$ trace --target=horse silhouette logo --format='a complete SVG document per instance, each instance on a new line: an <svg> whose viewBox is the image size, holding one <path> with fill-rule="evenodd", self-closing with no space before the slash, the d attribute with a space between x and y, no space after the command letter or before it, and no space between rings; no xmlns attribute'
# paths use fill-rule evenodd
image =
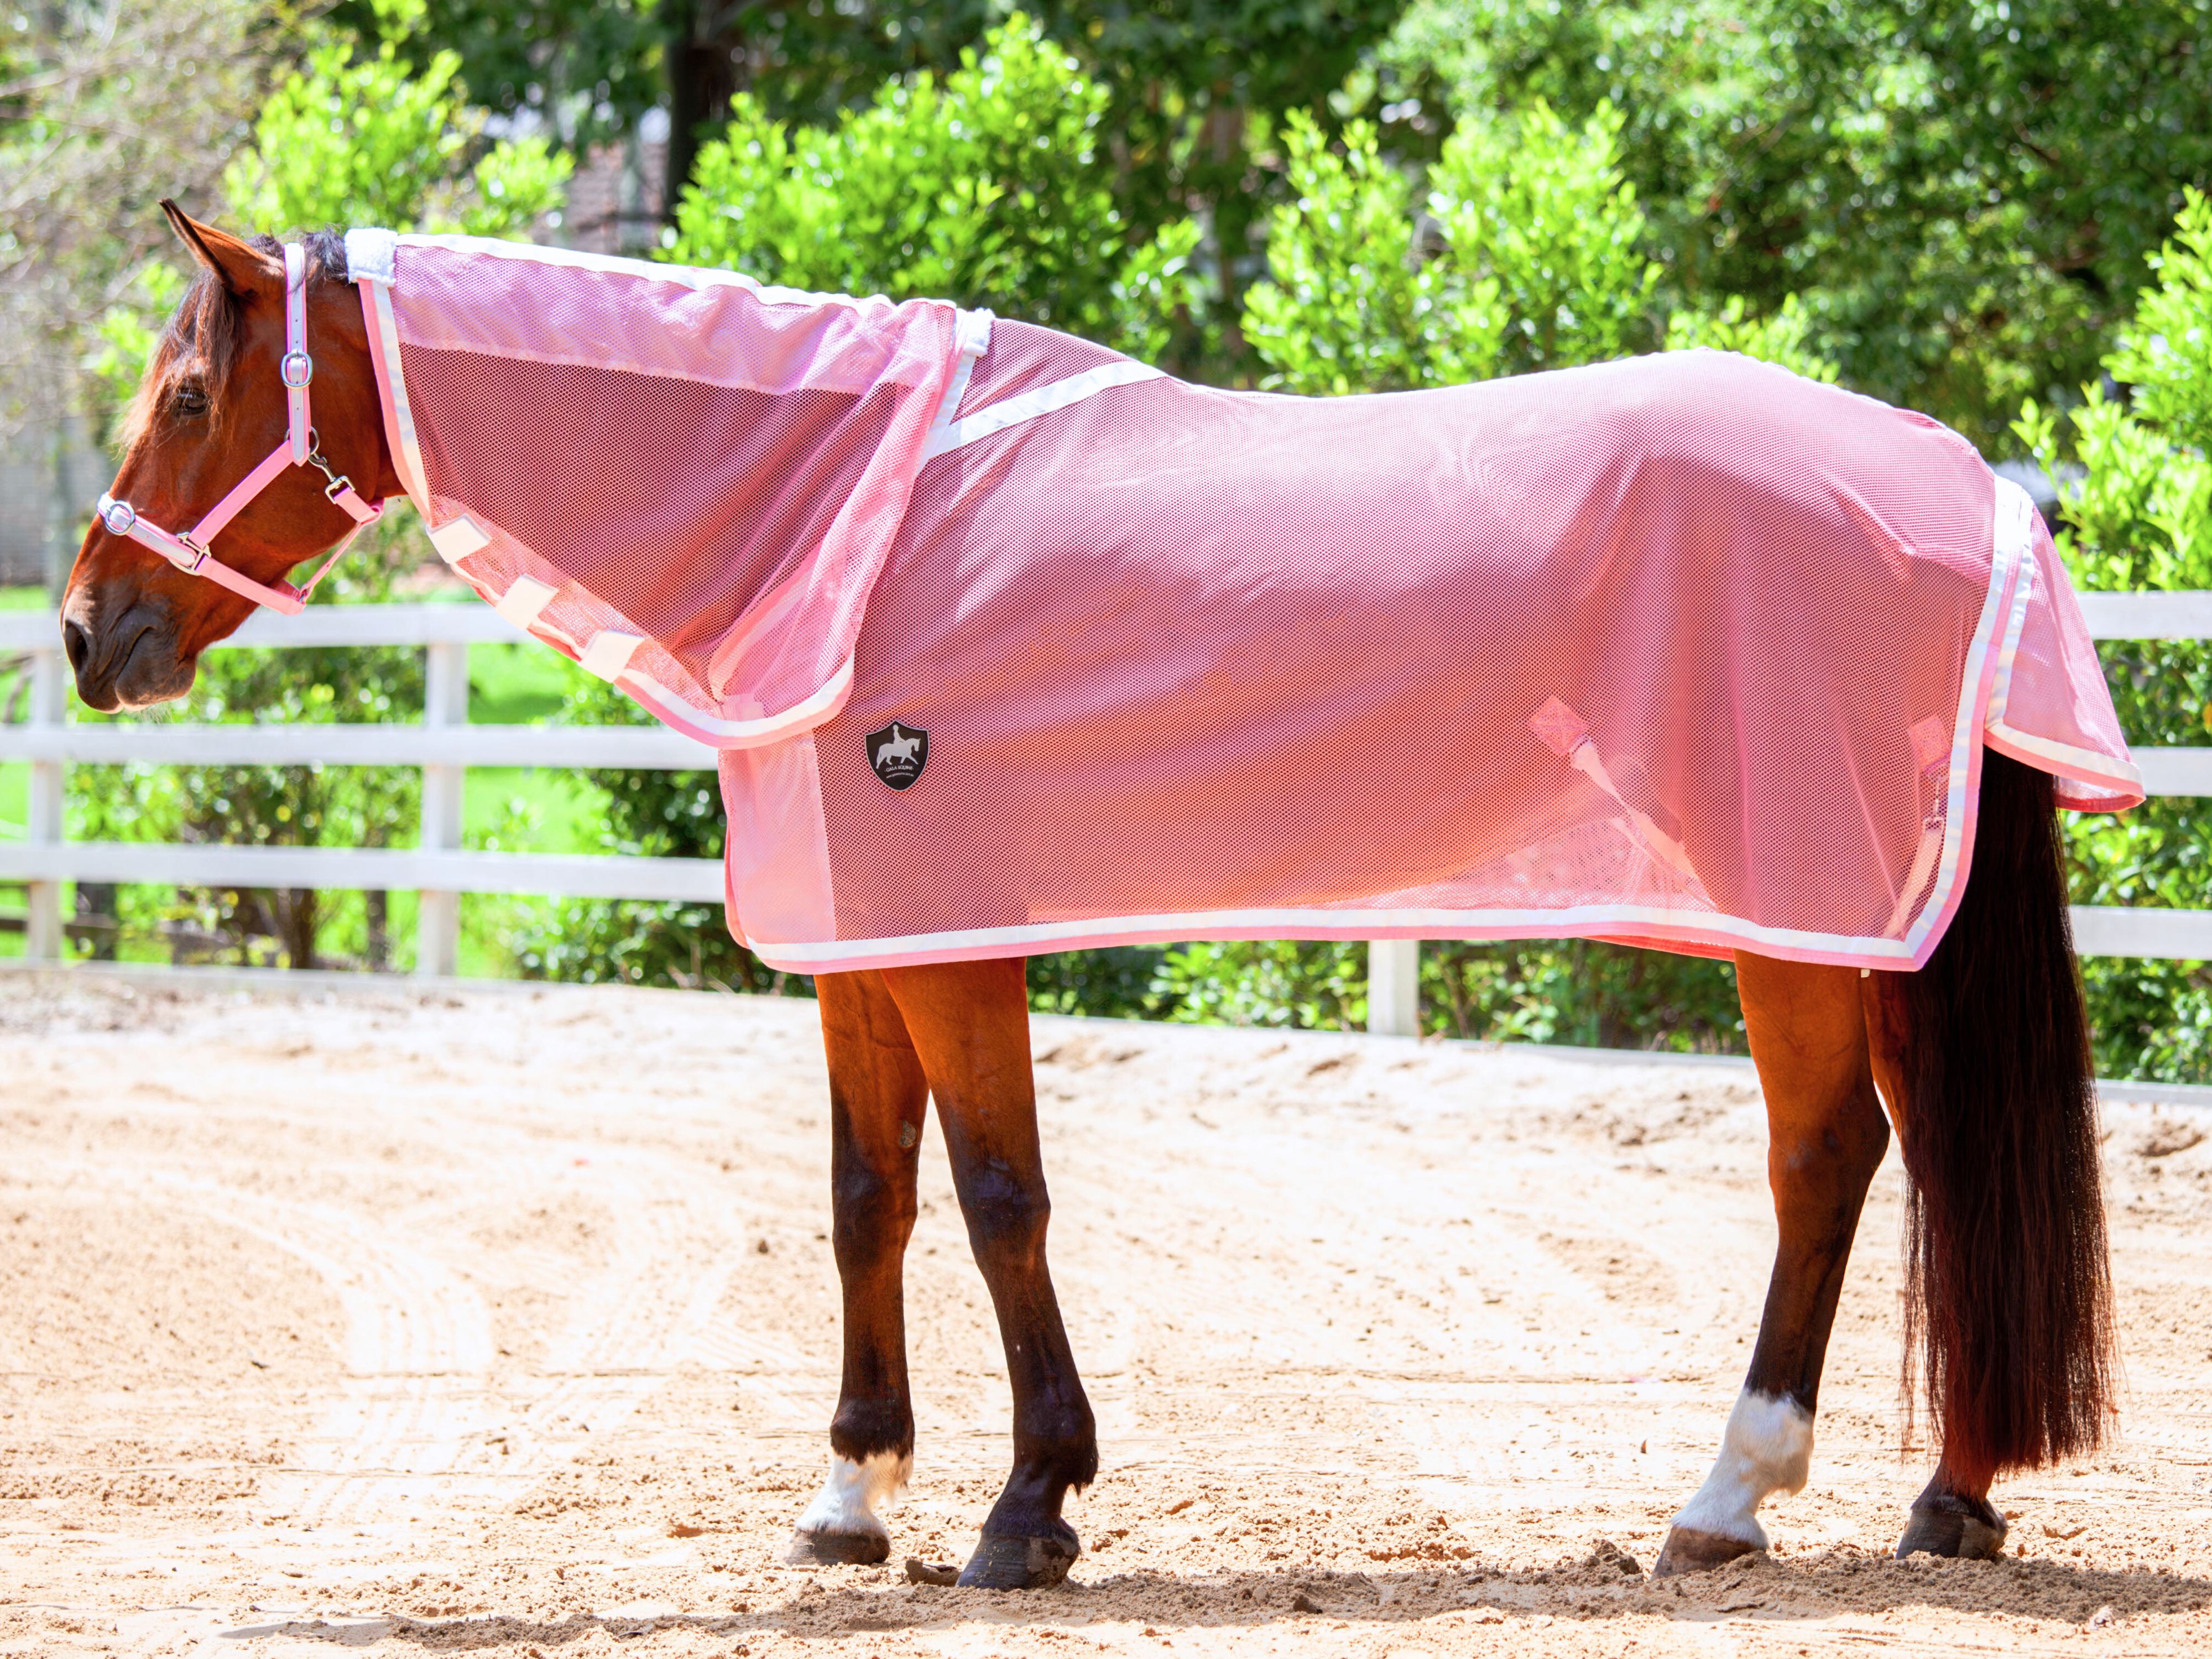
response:
<svg viewBox="0 0 2212 1659"><path fill-rule="evenodd" d="M906 726L896 720L892 725L866 735L866 743L871 766L881 781L895 791L904 791L918 781L925 766L928 750L928 733L923 728Z"/></svg>

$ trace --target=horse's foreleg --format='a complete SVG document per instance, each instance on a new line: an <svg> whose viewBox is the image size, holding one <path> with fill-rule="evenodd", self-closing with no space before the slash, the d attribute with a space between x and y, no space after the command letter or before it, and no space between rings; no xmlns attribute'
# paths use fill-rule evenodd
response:
<svg viewBox="0 0 2212 1659"><path fill-rule="evenodd" d="M824 1486L799 1520L789 1556L794 1562L879 1563L889 1554L889 1534L876 1507L904 1484L911 1467L914 1432L903 1331L902 1258L915 1222L917 1153L928 1094L922 1069L897 1006L877 972L824 975L817 980L830 1085L835 1253L843 1291L843 1356L841 1397L831 1426L832 1466Z"/></svg>
<svg viewBox="0 0 2212 1659"><path fill-rule="evenodd" d="M1770 1119L1769 1176L1778 1218L1778 1245L1762 1320L1745 1384L1727 1425L1719 1456L1706 1482L1675 1518L1655 1571L1661 1575L1710 1567L1767 1546L1755 1511L1772 1492L1796 1492L1807 1481L1819 1382L1846 1265L1866 1190L1887 1146L1888 1128L1875 1093L1856 970L1781 962L1738 952L1738 988Z"/></svg>
<svg viewBox="0 0 2212 1659"><path fill-rule="evenodd" d="M890 970L884 975L911 1032L935 1098L974 1254L994 1302L1006 1352L1014 1407L1012 1473L984 1525L982 1539L959 1582L989 1588L1030 1587L1060 1582L1079 1552L1076 1533L1060 1516L1065 1494L1091 1481L1097 1464L1094 1419L1080 1383L1047 1267L1045 1249L1049 1208L1038 1139L1023 963L1013 960Z"/></svg>

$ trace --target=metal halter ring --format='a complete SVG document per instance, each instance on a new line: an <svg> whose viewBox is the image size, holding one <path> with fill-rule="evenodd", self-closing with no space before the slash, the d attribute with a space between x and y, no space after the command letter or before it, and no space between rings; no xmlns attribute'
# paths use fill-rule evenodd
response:
<svg viewBox="0 0 2212 1659"><path fill-rule="evenodd" d="M119 537L129 535L137 521L135 510L129 502L123 501L111 501L100 513L100 520L111 534Z"/></svg>
<svg viewBox="0 0 2212 1659"><path fill-rule="evenodd" d="M294 350L287 353L280 362L280 379L286 386L295 389L305 388L310 384L313 375L313 360L305 350Z"/></svg>

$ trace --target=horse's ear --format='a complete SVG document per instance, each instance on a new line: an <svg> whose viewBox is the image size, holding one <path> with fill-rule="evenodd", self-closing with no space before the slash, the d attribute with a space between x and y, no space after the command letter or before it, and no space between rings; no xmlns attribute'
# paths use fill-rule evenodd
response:
<svg viewBox="0 0 2212 1659"><path fill-rule="evenodd" d="M273 283L281 287L285 278L282 261L240 239L190 218L173 200L164 198L160 204L173 229L199 262L214 273L231 294L242 296Z"/></svg>

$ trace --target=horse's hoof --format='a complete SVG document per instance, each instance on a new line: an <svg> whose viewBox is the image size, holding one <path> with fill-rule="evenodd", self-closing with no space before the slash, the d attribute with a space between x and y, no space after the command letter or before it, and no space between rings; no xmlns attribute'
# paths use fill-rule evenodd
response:
<svg viewBox="0 0 2212 1659"><path fill-rule="evenodd" d="M1043 1536L1018 1536L984 1534L976 1551L957 1581L961 1587L999 1589L1048 1588L1063 1582L1081 1550L1075 1533L1063 1522L1057 1522L1055 1533Z"/></svg>
<svg viewBox="0 0 2212 1659"><path fill-rule="evenodd" d="M2003 1516L1984 1500L1970 1499L1951 1493L1925 1494L1912 1505L1907 1528L1896 1550L1896 1559L1903 1561L1917 1553L1952 1559L1991 1560L2000 1558L2008 1530Z"/></svg>
<svg viewBox="0 0 2212 1659"><path fill-rule="evenodd" d="M797 1565L875 1565L888 1559L890 1546L887 1534L842 1532L796 1528L784 1556L785 1564Z"/></svg>
<svg viewBox="0 0 2212 1659"><path fill-rule="evenodd" d="M1714 1569L1744 1556L1757 1553L1760 1547L1736 1538L1705 1530L1676 1525L1670 1530L1651 1573L1654 1579Z"/></svg>

